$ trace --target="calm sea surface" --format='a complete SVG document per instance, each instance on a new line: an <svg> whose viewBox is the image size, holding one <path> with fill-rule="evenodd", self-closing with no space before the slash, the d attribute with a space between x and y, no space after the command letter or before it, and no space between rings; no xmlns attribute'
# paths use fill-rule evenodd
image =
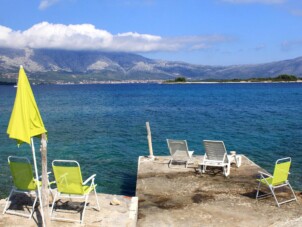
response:
<svg viewBox="0 0 302 227"><path fill-rule="evenodd" d="M80 162L84 178L95 172L99 192L116 194L133 195L135 191L138 155L148 155L145 121L149 121L151 126L153 145L155 155L169 155L165 139L187 139L190 150L195 150L195 154L200 155L204 154L204 149L201 142L205 139L224 140L227 150L233 150L246 155L256 163L272 172L275 160L282 157L291 156L293 160L290 179L295 189L302 190L302 84L296 83L260 84L208 84L174 85L142 84L96 85L44 85L32 87L45 125L48 131L48 152L49 170L51 170L51 161L55 159L74 159ZM7 196L10 189L9 171L7 161L8 155L17 155L31 157L31 151L28 145L24 143L19 149L14 141L8 138L6 131L15 98L16 89L11 86L0 86L0 197ZM40 165L39 140L35 139L38 161Z"/></svg>

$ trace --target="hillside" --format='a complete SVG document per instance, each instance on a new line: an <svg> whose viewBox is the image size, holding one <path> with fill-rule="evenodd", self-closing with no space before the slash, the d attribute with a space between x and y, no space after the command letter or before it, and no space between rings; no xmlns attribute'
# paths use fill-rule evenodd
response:
<svg viewBox="0 0 302 227"><path fill-rule="evenodd" d="M241 78L243 79L255 77L273 77L282 74L291 74L302 77L302 57L294 59L263 64L247 65L219 66L196 65L183 62L178 62L148 59L140 55L129 53L106 52L86 51L73 51L45 49L2 49L0 51L0 81L16 81L19 65L23 65L29 77L34 81L40 83L56 83L60 82L64 83L71 82L75 83L97 81L120 80L162 80L171 79L181 76L194 80L211 79L226 79Z"/></svg>

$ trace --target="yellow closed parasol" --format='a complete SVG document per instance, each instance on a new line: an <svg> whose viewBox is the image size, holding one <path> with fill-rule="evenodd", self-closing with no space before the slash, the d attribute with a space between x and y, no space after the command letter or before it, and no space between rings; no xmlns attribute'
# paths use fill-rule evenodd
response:
<svg viewBox="0 0 302 227"><path fill-rule="evenodd" d="M36 179L38 180L38 175L33 138L37 136L41 137L41 142L42 168L42 194L38 184L38 191L40 203L42 208L41 211L43 223L44 227L48 221L48 193L47 189L48 185L47 172L47 162L46 135L46 131L37 105L29 82L24 70L22 66L20 66L17 88L16 96L12 112L8 126L7 132L10 138L17 140L18 146L23 143L28 143L31 147L33 155L34 164L35 168ZM41 193L43 196L41 199Z"/></svg>

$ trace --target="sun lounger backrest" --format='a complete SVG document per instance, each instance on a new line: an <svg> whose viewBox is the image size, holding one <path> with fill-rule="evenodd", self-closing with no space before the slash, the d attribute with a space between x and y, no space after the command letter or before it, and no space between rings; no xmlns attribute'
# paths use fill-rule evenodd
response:
<svg viewBox="0 0 302 227"><path fill-rule="evenodd" d="M186 140L175 140L167 139L167 141L170 153L173 158L181 159L182 158L188 158L189 156L187 144Z"/></svg>
<svg viewBox="0 0 302 227"><path fill-rule="evenodd" d="M205 149L205 150L207 157L207 159L212 160L221 161L225 159L225 162L227 162L227 158L225 145L224 145L223 141L217 141L205 140L203 141Z"/></svg>
<svg viewBox="0 0 302 227"><path fill-rule="evenodd" d="M32 167L28 159L24 157L19 157L9 156L8 161L10 168L14 184L15 187L19 190L36 190L37 186L33 176Z"/></svg>
<svg viewBox="0 0 302 227"><path fill-rule="evenodd" d="M57 161L53 161L53 170L58 190L60 193L69 194L76 194L83 195L84 193L83 184L80 166L79 165L76 161L71 161L55 160Z"/></svg>

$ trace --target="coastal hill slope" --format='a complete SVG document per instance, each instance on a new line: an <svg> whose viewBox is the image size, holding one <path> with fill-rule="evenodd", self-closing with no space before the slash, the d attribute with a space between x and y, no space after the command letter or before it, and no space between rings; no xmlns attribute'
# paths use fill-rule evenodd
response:
<svg viewBox="0 0 302 227"><path fill-rule="evenodd" d="M76 83L83 82L117 80L160 80L173 79L177 77L185 77L192 80L215 79L231 79L236 78L240 79L270 77L274 77L283 74L291 74L302 77L302 57L289 60L261 64L245 65L217 66L199 65L182 62L158 60L150 59L137 54L116 52L80 51L76 51L45 49L16 49L0 48L0 81L15 81L17 76L19 65L24 65L26 71L31 79L37 82L54 83L61 83L71 82Z"/></svg>

